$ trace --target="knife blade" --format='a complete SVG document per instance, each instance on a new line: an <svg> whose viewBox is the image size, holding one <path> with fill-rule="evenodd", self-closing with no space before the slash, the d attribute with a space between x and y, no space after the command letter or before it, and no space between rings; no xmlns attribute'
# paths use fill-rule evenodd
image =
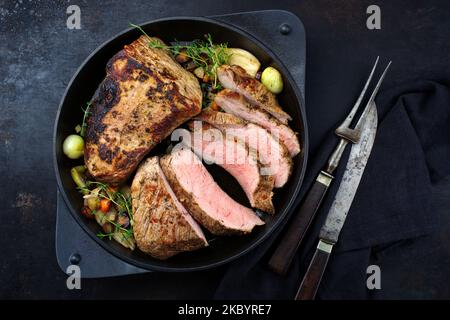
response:
<svg viewBox="0 0 450 320"><path fill-rule="evenodd" d="M371 151L375 138L377 127L377 113L376 108L373 103L370 109L366 122L367 126L363 130L360 142L352 147L351 154L339 188L324 224L319 235L320 239L333 244L337 242L341 230L344 224L358 187Z"/></svg>
<svg viewBox="0 0 450 320"><path fill-rule="evenodd" d="M301 283L296 296L296 300L303 300L314 299L316 293L330 256L334 244L338 241L339 235L344 224L354 198L372 149L375 138L378 123L376 106L372 98L369 100L370 106L367 110L367 114L363 123L361 123L361 134L360 141L352 146L350 154L342 180L324 224L320 231L318 246L305 275Z"/></svg>

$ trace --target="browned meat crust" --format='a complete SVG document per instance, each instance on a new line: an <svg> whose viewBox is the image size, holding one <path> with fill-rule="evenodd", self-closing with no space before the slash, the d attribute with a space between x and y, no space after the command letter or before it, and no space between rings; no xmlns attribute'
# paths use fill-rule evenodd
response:
<svg viewBox="0 0 450 320"><path fill-rule="evenodd" d="M241 94L251 102L261 108L268 112L284 124L287 124L288 120L292 120L291 116L284 111L282 109L279 105L274 94L269 91L263 84L250 76L246 72L242 67L235 65L231 66L227 65L223 65L218 68L218 78L222 85L226 88Z"/></svg>
<svg viewBox="0 0 450 320"><path fill-rule="evenodd" d="M107 75L97 90L93 97L87 124L85 155L85 162L90 173L96 180L114 184L118 184L124 181L134 170L146 154L157 144L168 136L175 128L201 111L202 95L199 84L195 76L182 68L168 53L161 49L155 49L148 46L149 38L142 36L137 40L126 46L108 62L106 70Z"/></svg>
<svg viewBox="0 0 450 320"><path fill-rule="evenodd" d="M145 252L158 259L166 259L182 251L192 251L208 245L199 225L190 217L185 208L178 202L171 189L161 170L158 157L154 157L146 160L139 167L133 181L131 189L132 193L132 203L134 223L133 227L134 235L137 245L141 251Z"/></svg>
<svg viewBox="0 0 450 320"><path fill-rule="evenodd" d="M246 124L246 121L232 114L223 112L216 111L210 108L204 108L201 113L197 115L194 119L203 121L213 125L218 126L223 125L229 127L235 125L238 127Z"/></svg>

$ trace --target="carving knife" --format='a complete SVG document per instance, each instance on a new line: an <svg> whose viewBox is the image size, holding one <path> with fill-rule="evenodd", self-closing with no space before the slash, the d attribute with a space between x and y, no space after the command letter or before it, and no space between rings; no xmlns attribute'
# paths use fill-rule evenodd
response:
<svg viewBox="0 0 450 320"><path fill-rule="evenodd" d="M369 106L366 117L362 117L361 134L359 142L352 146L350 154L342 180L325 222L320 231L317 248L299 288L296 296L296 300L309 300L314 298L327 265L333 246L337 243L340 232L344 224L358 187L369 157L375 138L377 127L377 113L375 104L372 97L369 101Z"/></svg>

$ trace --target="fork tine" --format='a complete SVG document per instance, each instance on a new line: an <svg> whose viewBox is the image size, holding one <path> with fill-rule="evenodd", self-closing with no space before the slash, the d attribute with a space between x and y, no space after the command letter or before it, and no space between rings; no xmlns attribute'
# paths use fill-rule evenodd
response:
<svg viewBox="0 0 450 320"><path fill-rule="evenodd" d="M360 117L355 127L355 130L360 128L369 110L371 103L375 101L374 100L382 83L389 68L392 62L390 60L387 66L380 77L377 84L372 93L369 100L368 101L365 108Z"/></svg>
<svg viewBox="0 0 450 320"><path fill-rule="evenodd" d="M354 117L364 97L368 87L370 83L376 68L379 60L379 56L378 56L373 66L369 76L359 96L352 109L346 118L343 122L339 127L338 129L349 128Z"/></svg>
<svg viewBox="0 0 450 320"><path fill-rule="evenodd" d="M369 102L374 100L382 83L389 68L392 63L392 61L389 61L389 62L382 74L369 100Z"/></svg>

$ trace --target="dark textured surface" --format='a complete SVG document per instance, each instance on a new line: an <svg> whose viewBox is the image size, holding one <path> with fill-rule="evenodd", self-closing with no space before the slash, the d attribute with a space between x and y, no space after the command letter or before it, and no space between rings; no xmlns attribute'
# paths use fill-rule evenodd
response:
<svg viewBox="0 0 450 320"><path fill-rule="evenodd" d="M359 89L355 84L361 83L368 66L376 55L380 54L395 61L392 70L385 82L386 89L406 80L431 77L448 83L450 78L448 30L450 25L448 1L376 1L382 12L382 30L370 31L365 27L366 9L373 2L356 0L346 1L319 0L299 1L203 1L80 1L72 2L34 1L0 1L0 92L1 96L0 137L0 166L2 181L0 202L2 225L2 258L0 262L0 298L208 298L213 294L224 268L199 273L187 274L151 274L100 280L84 280L80 291L66 290L65 275L58 269L54 249L54 235L56 200L56 187L52 162L52 140L53 124L59 101L70 78L84 59L100 44L128 26L129 20L138 23L160 17L176 15L211 15L261 9L287 9L298 15L306 26L307 39L306 103L311 131L312 154L330 129L343 117ZM390 290L392 297L423 298L450 298L448 285L450 256L448 248L450 225L449 214L441 216L440 228L437 234L384 251L383 276L384 290ZM75 3L81 6L82 30L70 30L66 28L66 6ZM437 190L436 194L442 206L449 207L448 195Z"/></svg>

